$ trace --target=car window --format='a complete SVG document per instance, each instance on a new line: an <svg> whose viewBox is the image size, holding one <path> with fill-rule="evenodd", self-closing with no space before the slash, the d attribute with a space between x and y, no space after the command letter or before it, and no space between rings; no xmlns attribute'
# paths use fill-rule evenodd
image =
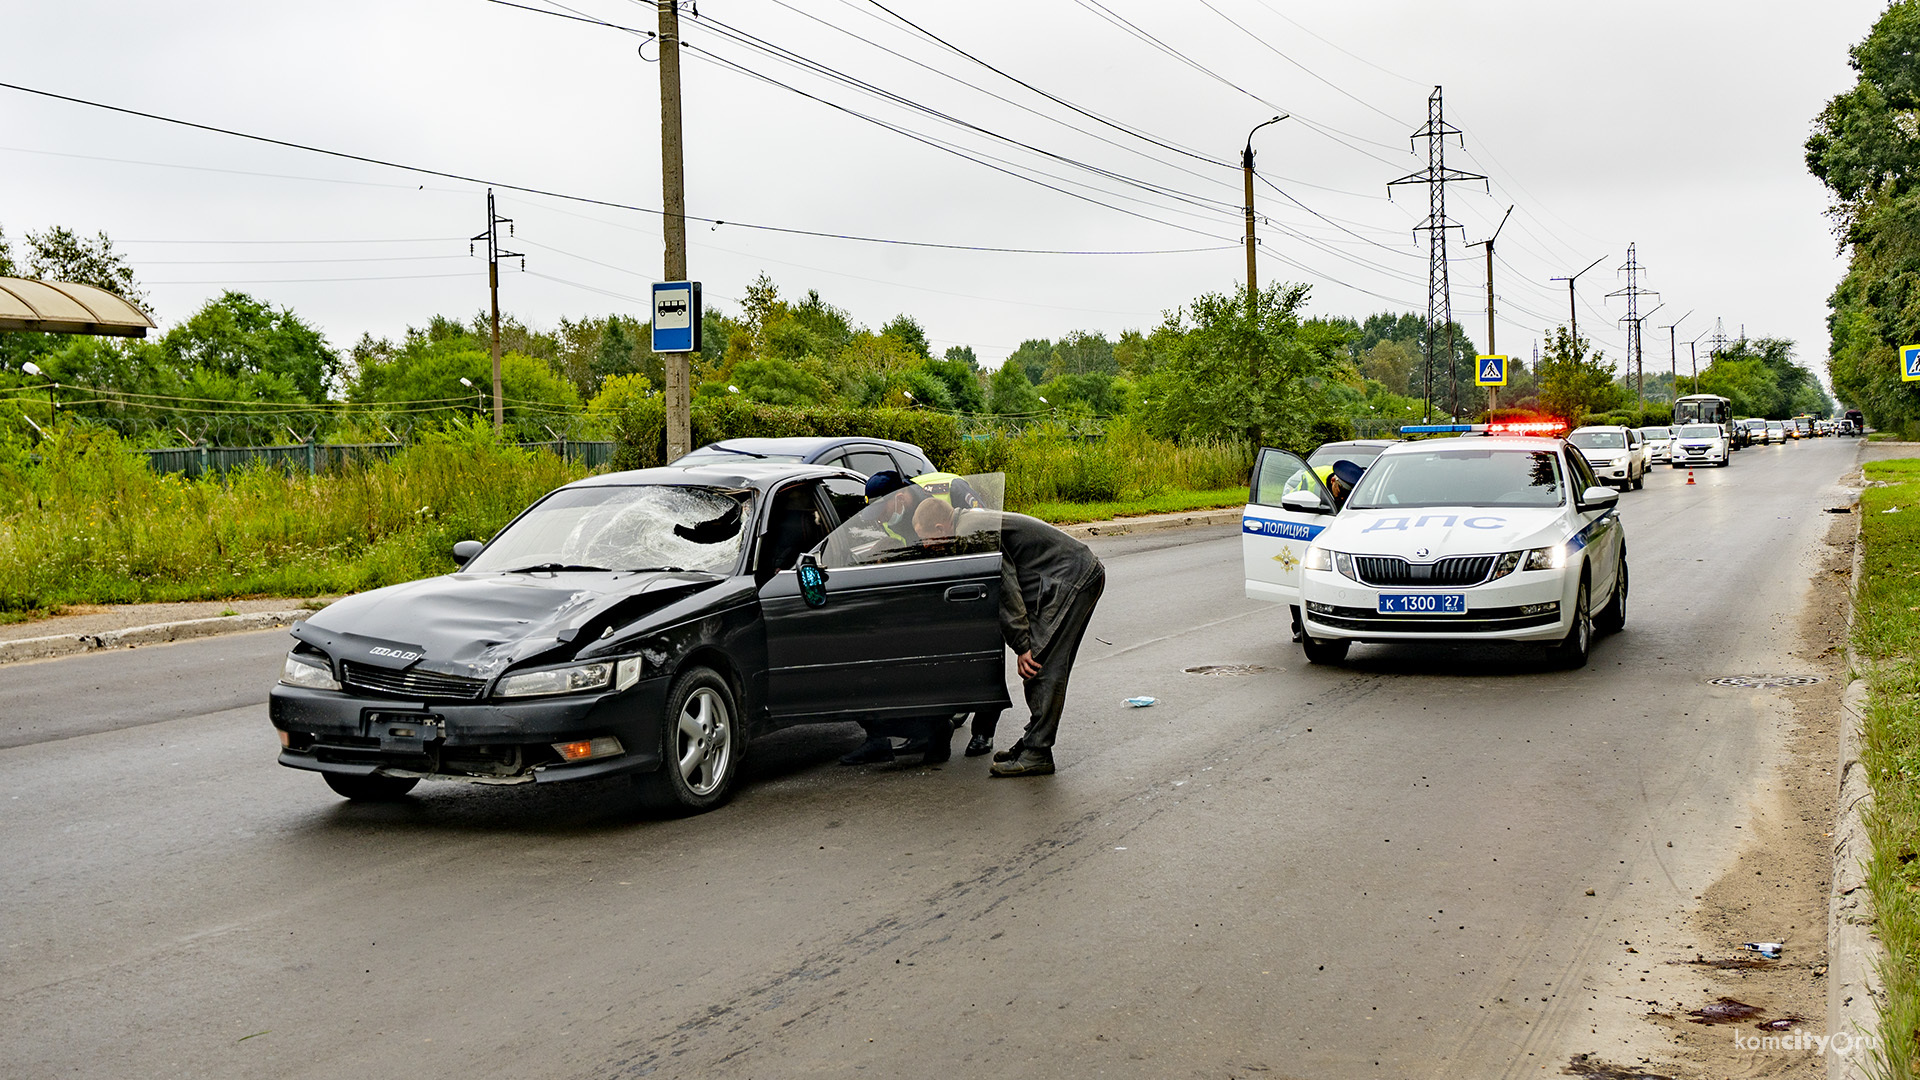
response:
<svg viewBox="0 0 1920 1080"><path fill-rule="evenodd" d="M829 477L823 483L836 517L836 524L850 519L866 507L867 503L864 492L864 485L858 481L840 477Z"/></svg>
<svg viewBox="0 0 1920 1080"><path fill-rule="evenodd" d="M1316 495L1328 506L1333 506L1333 499L1313 467L1302 462L1291 454L1280 451L1261 451L1252 488L1251 503L1279 508L1285 495L1297 491L1308 491Z"/></svg>
<svg viewBox="0 0 1920 1080"><path fill-rule="evenodd" d="M1564 484L1558 455L1547 450L1449 448L1381 456L1361 480L1349 502L1349 508L1427 507L1438 506L1557 506L1564 501Z"/></svg>
<svg viewBox="0 0 1920 1080"><path fill-rule="evenodd" d="M846 467L865 476L870 476L879 471L898 471L898 467L892 458L885 452L870 448L856 448L848 452L846 456L847 463Z"/></svg>
<svg viewBox="0 0 1920 1080"><path fill-rule="evenodd" d="M535 569L590 568L620 570L671 568L727 574L735 571L752 511L752 492L699 486L631 485L563 488L536 504L499 534L462 571L469 573L502 572Z"/></svg>
<svg viewBox="0 0 1920 1080"><path fill-rule="evenodd" d="M1721 430L1715 425L1687 425L1678 429L1678 438L1719 438L1722 434Z"/></svg>
<svg viewBox="0 0 1920 1080"><path fill-rule="evenodd" d="M803 480L785 485L775 492L769 503L765 532L760 547L755 569L764 578L795 565L800 554L818 544L829 533L829 524L818 497L819 481Z"/></svg>
<svg viewBox="0 0 1920 1080"><path fill-rule="evenodd" d="M802 460L801 455L784 453L759 453L727 448L719 444L712 444L692 451L675 460L674 464L707 464L758 460L762 461L786 463L797 463Z"/></svg>
<svg viewBox="0 0 1920 1080"><path fill-rule="evenodd" d="M821 564L829 569L855 567L999 551L1000 518L997 511L956 509L918 485L910 484L863 507L834 530L819 549ZM997 473L965 478L970 484L989 490L999 489Z"/></svg>
<svg viewBox="0 0 1920 1080"><path fill-rule="evenodd" d="M1595 486L1600 486L1588 463L1581 453L1571 453L1566 456L1566 464L1578 493Z"/></svg>

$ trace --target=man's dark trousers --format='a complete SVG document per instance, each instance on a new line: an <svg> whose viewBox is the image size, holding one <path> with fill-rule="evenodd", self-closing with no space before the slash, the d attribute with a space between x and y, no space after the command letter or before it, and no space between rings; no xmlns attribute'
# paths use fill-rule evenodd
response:
<svg viewBox="0 0 1920 1080"><path fill-rule="evenodd" d="M1031 715L1019 743L1026 749L1051 752L1064 708L1069 678L1081 640L1104 589L1105 574L1102 568L1071 600L1061 624L1042 653L1034 658L1041 666L1040 674L1024 682L1024 692Z"/></svg>

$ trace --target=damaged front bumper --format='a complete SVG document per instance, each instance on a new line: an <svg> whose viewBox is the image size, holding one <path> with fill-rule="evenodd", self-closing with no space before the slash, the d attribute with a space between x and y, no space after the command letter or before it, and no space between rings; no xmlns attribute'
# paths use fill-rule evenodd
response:
<svg viewBox="0 0 1920 1080"><path fill-rule="evenodd" d="M492 784L572 781L659 770L668 679L642 679L626 690L594 695L571 695L497 703L446 702L374 698L342 692L278 684L270 692L270 720L281 733L280 764L293 768L342 775L443 779ZM569 762L556 747L610 738L618 740L619 751L599 757L605 742L596 743L596 756Z"/></svg>

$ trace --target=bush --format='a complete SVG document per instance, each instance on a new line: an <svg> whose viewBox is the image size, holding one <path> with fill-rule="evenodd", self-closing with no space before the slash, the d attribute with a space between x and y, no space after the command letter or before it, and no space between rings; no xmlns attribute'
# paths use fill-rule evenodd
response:
<svg viewBox="0 0 1920 1080"><path fill-rule="evenodd" d="M912 443L922 448L937 467L947 468L959 459L960 440L957 422L952 416L921 410L889 409L857 409L828 406L786 407L743 401L730 395L724 398L703 398L692 402L693 447L725 439L779 437L873 437ZM617 470L644 468L665 464L665 422L663 397L656 395L631 401L621 410L613 432L617 445L611 466Z"/></svg>

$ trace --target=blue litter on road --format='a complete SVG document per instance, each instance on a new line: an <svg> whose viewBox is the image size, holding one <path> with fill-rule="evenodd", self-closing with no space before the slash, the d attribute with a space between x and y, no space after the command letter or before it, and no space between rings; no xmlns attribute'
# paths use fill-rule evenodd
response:
<svg viewBox="0 0 1920 1080"><path fill-rule="evenodd" d="M1139 708L1150 707L1157 703L1157 699L1149 696L1128 697L1123 703L1130 707Z"/></svg>

